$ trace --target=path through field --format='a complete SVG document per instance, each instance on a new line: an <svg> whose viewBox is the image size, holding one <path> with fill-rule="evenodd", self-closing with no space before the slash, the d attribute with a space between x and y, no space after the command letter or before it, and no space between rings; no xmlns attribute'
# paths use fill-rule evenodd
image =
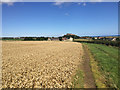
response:
<svg viewBox="0 0 120 90"><path fill-rule="evenodd" d="M90 60L89 53L88 49L86 45L84 45L84 59L83 63L84 61L83 66L83 70L85 74L84 81L84 88L96 88L95 82L92 70L91 71Z"/></svg>
<svg viewBox="0 0 120 90"><path fill-rule="evenodd" d="M2 70L3 78L2 76L3 82L3 88L9 88L7 87L14 88L23 88L21 87L30 88L64 88L68 87L68 88L72 85L71 80L72 82L72 77L80 65L82 66L83 60L82 58L83 54L82 44L75 42L62 42L42 41L3 41L2 46L2 55L3 65Z"/></svg>

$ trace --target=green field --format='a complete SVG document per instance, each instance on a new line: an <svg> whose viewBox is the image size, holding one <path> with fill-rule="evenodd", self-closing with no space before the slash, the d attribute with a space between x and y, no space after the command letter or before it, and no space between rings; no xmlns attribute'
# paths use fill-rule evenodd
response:
<svg viewBox="0 0 120 90"><path fill-rule="evenodd" d="M74 41L94 41L92 39L88 40L89 39L74 39Z"/></svg>
<svg viewBox="0 0 120 90"><path fill-rule="evenodd" d="M7 41L23 41L23 39L2 39L0 40Z"/></svg>
<svg viewBox="0 0 120 90"><path fill-rule="evenodd" d="M118 48L116 47L109 46L98 44L89 44L87 43L83 45L87 45L89 50L94 58L94 62L95 64L96 62L99 70L94 70L93 74L95 78L96 79L100 78L102 76L104 77L104 79L102 83L103 83L107 86L105 87L111 87L120 88L120 86L118 84ZM98 72L96 71L99 71L101 75L101 76L99 74L99 77L96 77L94 73ZM95 68L93 64L92 67L93 69ZM93 63L93 62L91 63L92 65ZM99 88L99 85L98 86Z"/></svg>

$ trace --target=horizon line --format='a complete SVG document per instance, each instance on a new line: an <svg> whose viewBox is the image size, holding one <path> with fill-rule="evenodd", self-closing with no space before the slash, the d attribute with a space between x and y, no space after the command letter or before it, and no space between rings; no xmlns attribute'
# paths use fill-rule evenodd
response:
<svg viewBox="0 0 120 90"><path fill-rule="evenodd" d="M84 36L99 37L102 36L102 37L105 37L105 36L120 36L120 34L115 34L115 35L76 35L80 37L84 37ZM0 37L60 37L65 35L60 35L60 36L0 36ZM65 34L66 35L66 34Z"/></svg>

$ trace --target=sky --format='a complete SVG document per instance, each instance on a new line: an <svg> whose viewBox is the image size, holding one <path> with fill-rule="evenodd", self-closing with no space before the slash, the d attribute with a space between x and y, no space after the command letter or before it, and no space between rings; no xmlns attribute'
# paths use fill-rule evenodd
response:
<svg viewBox="0 0 120 90"><path fill-rule="evenodd" d="M79 36L90 36L109 35L117 35L118 33L118 3L116 2L84 2L72 2L74 3L66 2L15 2L17 3L7 4L2 4L2 34L3 38L5 36L19 37L24 36L56 36L54 37L65 35L63 34L70 33L75 34Z"/></svg>

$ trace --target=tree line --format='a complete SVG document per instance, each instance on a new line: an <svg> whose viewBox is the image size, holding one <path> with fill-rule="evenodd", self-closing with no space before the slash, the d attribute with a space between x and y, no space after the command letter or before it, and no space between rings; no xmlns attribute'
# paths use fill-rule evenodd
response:
<svg viewBox="0 0 120 90"><path fill-rule="evenodd" d="M75 41L75 42L88 43L103 44L109 46L109 45L112 46L120 47L120 40L114 41L102 40L94 40L90 41Z"/></svg>

